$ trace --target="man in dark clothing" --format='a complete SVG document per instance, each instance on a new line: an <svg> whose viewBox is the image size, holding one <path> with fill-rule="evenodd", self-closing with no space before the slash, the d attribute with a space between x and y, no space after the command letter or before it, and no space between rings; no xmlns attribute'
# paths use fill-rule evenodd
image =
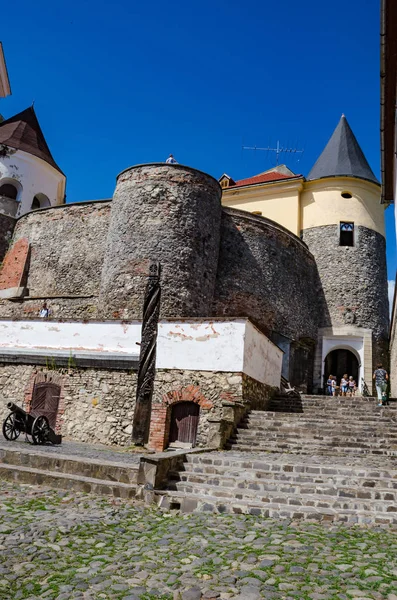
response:
<svg viewBox="0 0 397 600"><path fill-rule="evenodd" d="M377 392L378 400L378 406L383 406L383 398L385 395L386 399L385 404L387 403L387 399L386 392L387 388L388 374L381 364L378 364L375 370L373 376L374 381L375 379L375 384Z"/></svg>

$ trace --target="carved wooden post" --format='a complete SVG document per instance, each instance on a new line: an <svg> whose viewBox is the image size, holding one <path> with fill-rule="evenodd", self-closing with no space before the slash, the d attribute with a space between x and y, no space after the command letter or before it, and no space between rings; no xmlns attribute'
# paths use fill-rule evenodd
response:
<svg viewBox="0 0 397 600"><path fill-rule="evenodd" d="M160 263L151 263L149 269L149 276L145 292L141 337L141 342L137 382L136 403L134 414L132 437L133 443L137 445L143 445L148 442L150 424L151 406L155 374L156 348L158 322L160 310L160 298L161 294L160 283L160 279L161 267Z"/></svg>

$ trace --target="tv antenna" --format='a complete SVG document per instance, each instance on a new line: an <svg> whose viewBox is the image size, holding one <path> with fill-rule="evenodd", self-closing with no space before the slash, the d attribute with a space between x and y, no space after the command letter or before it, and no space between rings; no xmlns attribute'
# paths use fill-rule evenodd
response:
<svg viewBox="0 0 397 600"><path fill-rule="evenodd" d="M260 151L275 152L276 156L276 165L278 166L279 162L279 158L281 154L285 153L294 154L303 154L304 149L291 148L281 146L279 141L277 141L277 146L273 147L267 146L269 147L246 146L242 145L242 150L249 150Z"/></svg>

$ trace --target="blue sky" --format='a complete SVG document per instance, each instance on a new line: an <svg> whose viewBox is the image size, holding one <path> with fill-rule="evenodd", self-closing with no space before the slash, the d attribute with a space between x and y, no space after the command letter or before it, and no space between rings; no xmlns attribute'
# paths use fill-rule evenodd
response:
<svg viewBox="0 0 397 600"><path fill-rule="evenodd" d="M2 24L14 23L0 31L14 95L0 103L0 111L6 118L35 102L35 108L54 157L68 177L67 200L74 201L111 197L117 173L133 164L164 160L171 151L179 162L204 170L218 178L224 171L235 178L250 176L273 166L275 156L241 150L242 145L275 145L278 139L284 145L306 149L300 160L285 157L284 161L295 171L307 174L336 126L341 114L345 113L375 173L379 176L379 0L335 0L331 2L281 0L277 3L267 1L203 0L162 2L156 0L146 3L123 0L109 2L88 0L27 1L19 0L17 7L9 2L2 6ZM392 210L388 208L387 223L389 279L394 279L396 268L395 237Z"/></svg>

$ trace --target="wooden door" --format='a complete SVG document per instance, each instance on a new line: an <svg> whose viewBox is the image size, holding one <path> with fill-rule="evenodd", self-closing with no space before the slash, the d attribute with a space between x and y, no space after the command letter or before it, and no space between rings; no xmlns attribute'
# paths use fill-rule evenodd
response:
<svg viewBox="0 0 397 600"><path fill-rule="evenodd" d="M60 395L61 387L53 383L42 382L35 384L33 392L30 413L34 417L43 415L47 417L51 428L55 429L57 415Z"/></svg>
<svg viewBox="0 0 397 600"><path fill-rule="evenodd" d="M172 407L170 433L169 439L170 443L176 442L189 443L194 447L196 443L197 432L199 419L199 405L193 402L186 401L176 404Z"/></svg>

